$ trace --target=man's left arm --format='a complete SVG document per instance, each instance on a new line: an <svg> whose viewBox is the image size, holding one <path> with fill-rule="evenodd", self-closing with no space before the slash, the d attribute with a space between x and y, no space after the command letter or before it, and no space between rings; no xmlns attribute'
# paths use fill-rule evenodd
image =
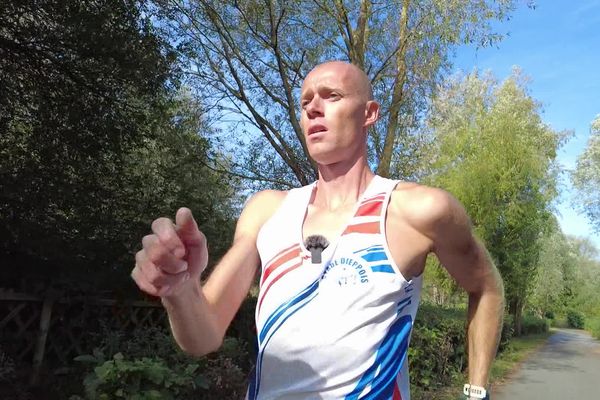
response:
<svg viewBox="0 0 600 400"><path fill-rule="evenodd" d="M489 377L489 372L498 347L502 326L504 307L504 292L502 280L485 247L474 237L469 219L462 205L448 193L434 188L434 222L432 226L431 235L433 250L441 263L462 288L468 293L468 322L467 326L468 346L469 384L487 388Z"/></svg>

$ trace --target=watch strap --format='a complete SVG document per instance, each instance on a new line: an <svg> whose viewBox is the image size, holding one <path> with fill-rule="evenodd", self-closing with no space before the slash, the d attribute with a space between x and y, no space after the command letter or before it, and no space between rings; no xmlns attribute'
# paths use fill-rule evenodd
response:
<svg viewBox="0 0 600 400"><path fill-rule="evenodd" d="M463 394L469 398L482 399L486 399L488 398L488 394L487 390L483 387L478 386L469 384L465 384L463 388Z"/></svg>

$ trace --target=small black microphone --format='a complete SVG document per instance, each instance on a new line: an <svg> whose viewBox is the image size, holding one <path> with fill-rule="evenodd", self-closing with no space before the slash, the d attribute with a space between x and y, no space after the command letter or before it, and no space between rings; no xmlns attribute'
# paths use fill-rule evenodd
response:
<svg viewBox="0 0 600 400"><path fill-rule="evenodd" d="M321 255L323 250L327 248L329 244L328 240L322 235L309 235L305 240L305 248L311 252L311 259L312 263L321 263L322 259Z"/></svg>

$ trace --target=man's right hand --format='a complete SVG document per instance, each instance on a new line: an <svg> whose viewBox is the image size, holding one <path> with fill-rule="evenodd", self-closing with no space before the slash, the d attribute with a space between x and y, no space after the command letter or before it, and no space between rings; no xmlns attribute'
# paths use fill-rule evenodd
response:
<svg viewBox="0 0 600 400"><path fill-rule="evenodd" d="M200 232L189 208L181 208L176 212L175 225L169 218L158 218L152 222L152 234L145 236L142 241L143 248L135 256L136 265L132 271L131 276L141 290L153 296L166 297L176 296L187 288L199 283L199 279L208 262L208 253L205 236Z"/></svg>

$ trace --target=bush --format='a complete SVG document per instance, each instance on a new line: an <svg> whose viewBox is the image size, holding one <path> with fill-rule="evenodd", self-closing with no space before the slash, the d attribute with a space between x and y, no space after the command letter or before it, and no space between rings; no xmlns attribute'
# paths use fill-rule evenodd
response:
<svg viewBox="0 0 600 400"><path fill-rule="evenodd" d="M586 322L586 329L588 329L596 339L600 339L600 316L593 318L588 318Z"/></svg>
<svg viewBox="0 0 600 400"><path fill-rule="evenodd" d="M411 383L418 387L428 387L433 389L449 384L453 378L462 372L466 365L465 310L447 309L442 309L438 307L423 304L416 320L409 350L409 359L411 371Z"/></svg>
<svg viewBox="0 0 600 400"><path fill-rule="evenodd" d="M155 399L178 399L219 400L226 398L243 398L247 385L246 378L248 369L239 366L248 364L248 356L244 343L232 338L226 338L219 352L200 358L191 357L180 350L167 330L154 328L136 331L133 335L125 335L119 332L106 332L100 348L95 350L93 355L78 356L75 360L88 363L87 376L84 381L87 399L116 399L120 398L146 400ZM74 395L71 399L81 399Z"/></svg>
<svg viewBox="0 0 600 400"><path fill-rule="evenodd" d="M8 382L14 379L16 374L16 368L15 363L11 357L9 356L0 348L0 382Z"/></svg>
<svg viewBox="0 0 600 400"><path fill-rule="evenodd" d="M549 328L549 324L548 320L531 315L525 315L522 320L522 326L521 324L522 331L522 335L538 334L548 332Z"/></svg>
<svg viewBox="0 0 600 400"><path fill-rule="evenodd" d="M514 318L510 314L505 314L503 318L503 323L500 342L499 345L498 352L502 352L506 349L514 335Z"/></svg>
<svg viewBox="0 0 600 400"><path fill-rule="evenodd" d="M450 385L457 377L462 375L467 366L466 335L466 321L467 311L463 309L446 309L427 304L423 304L416 319L409 349L410 375L414 393L428 397L428 392L434 391L440 387ZM508 345L513 335L513 321L511 316L504 315L499 351L503 351Z"/></svg>
<svg viewBox="0 0 600 400"><path fill-rule="evenodd" d="M567 311L567 322L569 327L572 328L579 329L583 329L585 325L585 317L582 312L575 310L571 309Z"/></svg>
<svg viewBox="0 0 600 400"><path fill-rule="evenodd" d="M255 361L257 353L256 331L255 316L255 312L257 301L257 296L249 295L241 305L227 332L227 336L236 338L241 342L240 344L245 347L244 349L247 356L245 363L238 364L243 368L248 369Z"/></svg>
<svg viewBox="0 0 600 400"><path fill-rule="evenodd" d="M184 368L172 368L166 364L165 360L157 357L128 360L120 353L115 354L111 360L105 361L101 352L96 352L95 356L81 356L76 359L80 361L88 361L98 364L94 369L84 380L85 391L88 399L94 400L115 399L119 398L137 400L168 400L182 398L189 398L197 388L209 388L206 379L201 375L197 375L198 363L190 364Z"/></svg>

